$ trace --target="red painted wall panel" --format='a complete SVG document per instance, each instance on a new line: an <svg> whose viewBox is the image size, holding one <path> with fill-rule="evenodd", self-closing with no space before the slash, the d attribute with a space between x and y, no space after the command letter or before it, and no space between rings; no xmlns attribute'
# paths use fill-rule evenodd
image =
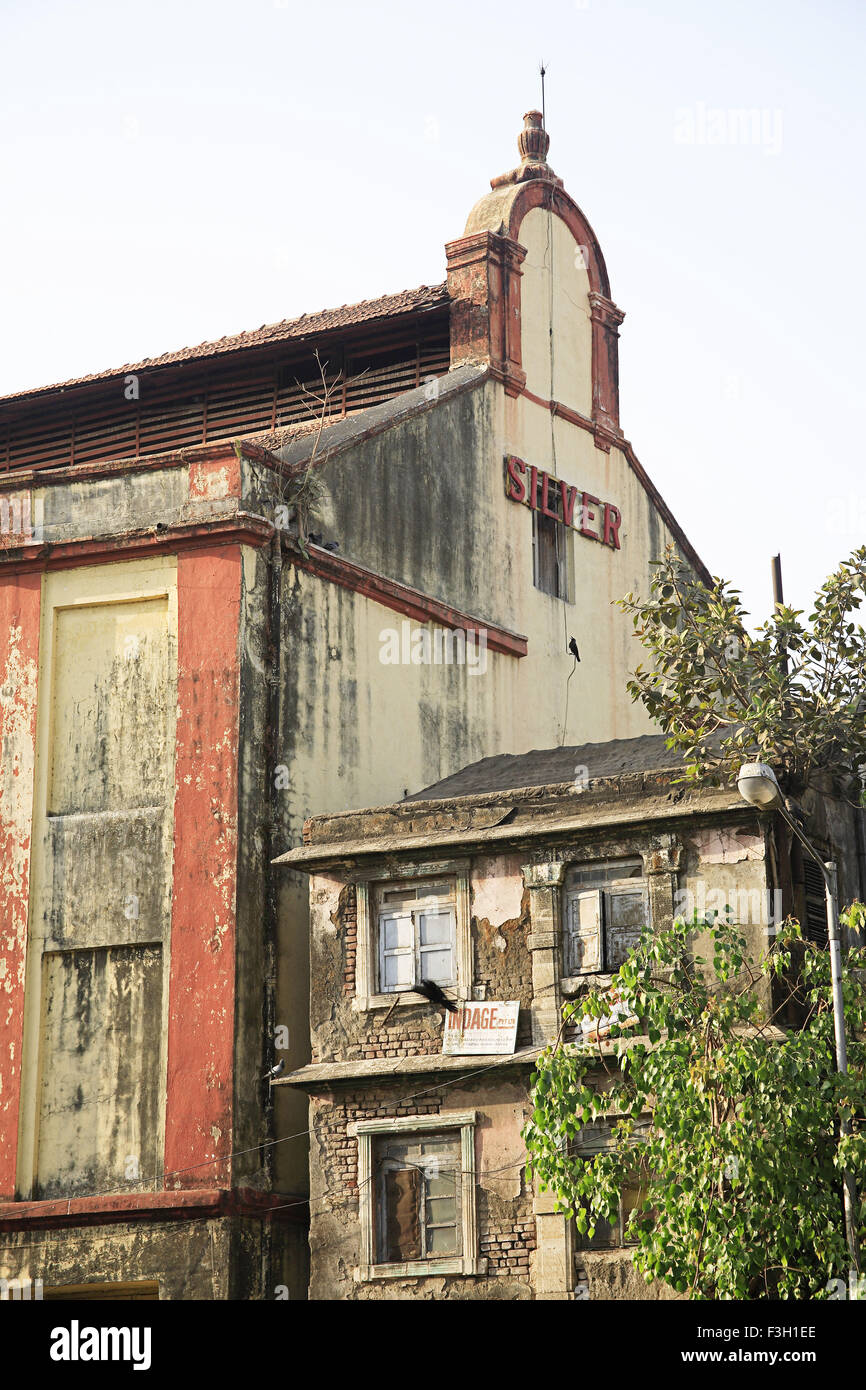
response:
<svg viewBox="0 0 866 1390"><path fill-rule="evenodd" d="M3 761L0 770L0 1197L14 1195L20 1089L29 888L41 585L39 573L5 577L0 586L0 748Z"/></svg>
<svg viewBox="0 0 866 1390"><path fill-rule="evenodd" d="M241 587L241 547L220 546L178 555L178 705L174 823L174 851L165 1146L166 1187L229 1186L231 1169L227 1163L207 1164L208 1159L231 1151L232 1081L236 940L236 882L238 801L238 647Z"/></svg>

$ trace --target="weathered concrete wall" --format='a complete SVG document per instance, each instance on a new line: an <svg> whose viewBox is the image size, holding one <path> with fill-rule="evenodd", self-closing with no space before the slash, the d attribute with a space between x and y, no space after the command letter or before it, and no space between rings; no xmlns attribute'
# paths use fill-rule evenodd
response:
<svg viewBox="0 0 866 1390"><path fill-rule="evenodd" d="M42 1075L36 1173L32 1192L36 1199L111 1191L142 1175L152 1187L160 1165L161 1029L164 973L162 947L129 946L44 953L42 964L43 1005L40 1044Z"/></svg>
<svg viewBox="0 0 866 1390"><path fill-rule="evenodd" d="M326 494L318 526L339 543L341 554L494 623L530 636L528 655L522 659L489 657L488 671L506 668L508 703L488 698L486 727L477 734L482 751L469 756L637 735L652 728L641 707L633 705L625 689L626 676L643 654L628 618L612 605L629 591L649 592L650 564L673 538L621 449L598 449L593 435L526 398L510 398L491 380L342 450L318 469ZM617 507L622 515L619 550L573 531L576 604L562 603L532 586L532 512L506 497L504 458L512 454ZM466 761L466 740L459 737L460 722L470 723L470 712L453 710L448 686L440 686L430 715L450 772ZM400 625L396 614L370 631L358 633L355 655L360 664L379 660L381 628ZM565 682L574 664L566 648L569 635L577 638L582 659L571 681L567 736L562 740ZM410 668L386 667L379 677L403 679L406 708L417 697ZM370 784L366 800L387 799L383 788ZM359 746L366 746L362 721L357 721ZM327 433L320 450L327 454Z"/></svg>
<svg viewBox="0 0 866 1390"><path fill-rule="evenodd" d="M0 585L0 1059L0 1196L10 1197L15 1189L18 1123L24 1024L25 975L34 783L40 602L42 585L38 573L18 576L3 575Z"/></svg>
<svg viewBox="0 0 866 1390"><path fill-rule="evenodd" d="M580 1296L590 1301L657 1301L680 1300L685 1296L679 1294L669 1285L660 1280L653 1280L649 1285L634 1267L629 1252L621 1250L601 1251L576 1250L574 1259L575 1287Z"/></svg>
<svg viewBox="0 0 866 1390"><path fill-rule="evenodd" d="M269 666L275 659L276 641L270 642L269 609L271 598L272 552L244 546L239 637L238 808L237 927L232 1149L246 1151L275 1137L272 1123L274 1094L262 1078L278 1056L305 1059L306 1030L295 1016L285 1020L276 1017L276 875L270 864L273 829L271 818L276 795L272 763L278 730L271 728L277 677ZM274 1151L269 1147L241 1155L233 1164L233 1180L246 1186L268 1187ZM294 1174L293 1190L304 1190L306 1146L301 1141L291 1156L302 1160ZM275 1045L275 1028L284 1023L288 1029L291 1052ZM304 1123L295 1123L294 1130L306 1128Z"/></svg>
<svg viewBox="0 0 866 1390"><path fill-rule="evenodd" d="M221 1162L206 1170L201 1164L233 1150L233 1082L237 933L239 644L242 558L241 547L215 544L178 555L178 681L174 802L174 860L168 1016L165 1169L171 1186L199 1186L205 1171L216 1186L231 1183L230 1162Z"/></svg>
<svg viewBox="0 0 866 1390"><path fill-rule="evenodd" d="M0 1240L0 1279L41 1279L45 1287L158 1280L160 1300L272 1300L298 1296L305 1286L307 1259L303 1229L238 1217L179 1221L115 1222L111 1224L54 1229L5 1231Z"/></svg>

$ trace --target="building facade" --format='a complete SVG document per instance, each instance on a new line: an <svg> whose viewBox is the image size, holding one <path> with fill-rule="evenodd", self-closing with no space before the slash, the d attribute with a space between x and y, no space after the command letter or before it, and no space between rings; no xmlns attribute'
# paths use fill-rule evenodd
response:
<svg viewBox="0 0 866 1390"><path fill-rule="evenodd" d="M619 1222L599 1222L591 1243L527 1177L523 1127L531 1115L530 1076L539 1050L561 1038L568 1044L582 1040L575 1024L562 1029L562 1005L592 990L606 990L646 924L663 931L678 917L704 921L716 913L740 922L751 955L760 957L784 917L794 912L814 939L828 939L824 904L813 899L808 872L778 817L759 816L733 789L686 788L661 735L609 743L489 758L398 804L309 821L303 843L280 861L311 875L311 1062L276 1083L309 1094L311 1132L310 1249L312 1299L648 1299L676 1297L666 1284L647 1285L633 1267L624 1229L638 1190L622 1192ZM857 852L862 812L828 796L809 802L810 828L827 857L839 860L841 900L861 899L866 886ZM598 1124L578 1132L577 1155L599 1152L610 1137ZM516 1030L510 1042L489 1044L495 1014L510 1019L517 1004ZM460 1027L469 1038L486 1029L488 1042L478 1054L448 1046ZM459 1010L456 1017L413 988L430 979ZM708 955L705 934L695 930L694 953ZM602 1031L596 1047L603 1057L614 1050Z"/></svg>
<svg viewBox="0 0 866 1390"><path fill-rule="evenodd" d="M169 1298L263 1298L306 1290L307 1105L302 1094L261 1080L277 1058L296 1071L309 1061L308 883L302 872L272 867L311 816L393 801L486 756L560 744L640 737L650 726L624 690L636 651L630 624L612 601L649 585L651 563L669 543L702 575L703 566L620 428L617 347L621 319L594 231L547 162L548 137L532 112L519 139L520 165L494 181L445 252L446 281L0 400L0 1220L4 1229L2 1278L41 1278L47 1287L138 1284Z"/></svg>

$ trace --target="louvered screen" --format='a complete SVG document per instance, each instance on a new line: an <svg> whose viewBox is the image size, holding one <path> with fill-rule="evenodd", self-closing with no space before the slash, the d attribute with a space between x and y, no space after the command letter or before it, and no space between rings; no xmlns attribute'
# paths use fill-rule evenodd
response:
<svg viewBox="0 0 866 1390"><path fill-rule="evenodd" d="M809 940L824 947L828 944L828 927L826 907L826 894L824 878L818 865L812 860L804 859L804 883L806 923L804 933Z"/></svg>
<svg viewBox="0 0 866 1390"><path fill-rule="evenodd" d="M143 372L139 379L140 399L127 401L119 384L112 384L111 391L61 413L56 398L33 408L33 415L0 427L0 470L34 469L159 453L318 419L323 380L313 355L281 364L264 363L256 367L198 375L183 387L157 384ZM423 384L426 378L447 373L451 361L446 325L422 342L406 342L390 347L357 347L346 353L339 345L320 354L332 392L329 401L329 421L356 413Z"/></svg>

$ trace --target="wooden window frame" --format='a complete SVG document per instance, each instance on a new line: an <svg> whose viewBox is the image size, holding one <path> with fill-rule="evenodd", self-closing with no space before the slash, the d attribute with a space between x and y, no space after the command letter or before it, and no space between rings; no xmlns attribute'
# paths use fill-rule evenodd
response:
<svg viewBox="0 0 866 1390"><path fill-rule="evenodd" d="M615 1225L606 1221L612 1232L614 1239L608 1244L595 1244L589 1240L588 1236L583 1236L575 1229L575 1248L580 1254L616 1250L632 1250L639 1242L635 1239L625 1240L625 1230L630 1214L624 1218L623 1207L623 1189L619 1194L617 1219ZM601 1153L607 1152L613 1147L612 1122L624 1118L618 1115L611 1116L604 1127L607 1133L601 1138L581 1141L581 1136L586 1133L585 1129L580 1129L575 1137L576 1157L590 1159ZM647 1114L637 1124L638 1136L643 1137L651 1126L651 1115ZM597 1124L587 1127L594 1131L602 1130L602 1124Z"/></svg>
<svg viewBox="0 0 866 1390"><path fill-rule="evenodd" d="M449 979L435 981L440 987L453 989L457 982L456 888L449 876L450 891L448 895L416 899L414 905L407 905L401 910L380 901L375 914L375 929L377 941L377 987L380 994L398 994L405 991L398 984L390 988L384 984L386 958L397 955L411 956L413 977L409 990L420 980L433 978L424 970L423 957L426 952L443 949L443 943L422 945L420 918L429 912L431 902L439 904L439 915L450 914L450 933L448 947L451 958L451 971ZM386 920L411 919L413 939L411 947L386 949L383 927ZM400 891L389 884L387 891Z"/></svg>
<svg viewBox="0 0 866 1390"><path fill-rule="evenodd" d="M376 1249L381 1252L387 1238L387 1211L383 1196L383 1186L380 1182L386 1172L407 1168L414 1169L421 1175L418 1184L418 1231L421 1248L426 1251L428 1231L444 1228L454 1230L454 1251L437 1255L425 1254L419 1257L426 1262L431 1258L462 1258L462 1156L460 1150L459 1136L455 1139L448 1136L453 1147L445 1163L445 1172L454 1177L455 1220L450 1222L437 1224L429 1219L427 1183L442 1162L435 1154L426 1156L420 1152L425 1141L446 1138L444 1134L429 1135L419 1134L392 1136L376 1136L373 1141L373 1153L374 1168L373 1181L376 1197L382 1204L375 1210L376 1228L375 1233ZM376 1157L375 1150L387 1138L398 1139L406 1154L405 1159L393 1157Z"/></svg>
<svg viewBox="0 0 866 1390"><path fill-rule="evenodd" d="M476 1200L475 1130L477 1122L477 1111L468 1110L441 1114L375 1119L349 1123L348 1134L358 1140L358 1166L360 1259L355 1278L363 1282L384 1279L487 1274L487 1259L479 1257ZM438 1134L451 1130L460 1130L460 1181L461 1255L442 1257L437 1256L398 1263L376 1263L377 1214L376 1209L377 1188L373 1160L374 1139L378 1136L409 1137L418 1134Z"/></svg>
<svg viewBox="0 0 866 1390"><path fill-rule="evenodd" d="M574 603L574 554L573 529L537 510L532 510L532 551L533 585L539 592L568 603ZM541 554L541 529L544 525L551 527L554 540L556 567L556 589L552 590L542 583Z"/></svg>
<svg viewBox="0 0 866 1390"><path fill-rule="evenodd" d="M379 989L379 930L378 913L375 909L376 889L409 887L413 881L450 879L454 881L455 931L454 955L456 983L446 989L449 996L459 1001L467 1001L471 995L472 965L470 892L470 865L468 860L431 861L399 866L391 870L379 867L356 881L357 944L355 994L351 1003L353 1011L362 1012L393 1005L397 1009L419 1004L425 997L413 992L383 991Z"/></svg>
<svg viewBox="0 0 866 1390"><path fill-rule="evenodd" d="M618 861L603 861L574 864L570 868L580 868L583 872L597 870L600 880L597 886L593 886L591 880L576 889L563 889L562 947L564 971L562 983L563 990L576 989L586 976L612 976L619 967L612 967L609 962L608 933L611 913L610 902L613 897L640 892L648 925L652 923L652 906L645 866L641 858L637 856L620 862L636 867L641 864L641 876L603 881L601 876ZM596 968L580 969L574 967L574 934L571 927L571 906L574 901L596 893L599 906L599 959Z"/></svg>

